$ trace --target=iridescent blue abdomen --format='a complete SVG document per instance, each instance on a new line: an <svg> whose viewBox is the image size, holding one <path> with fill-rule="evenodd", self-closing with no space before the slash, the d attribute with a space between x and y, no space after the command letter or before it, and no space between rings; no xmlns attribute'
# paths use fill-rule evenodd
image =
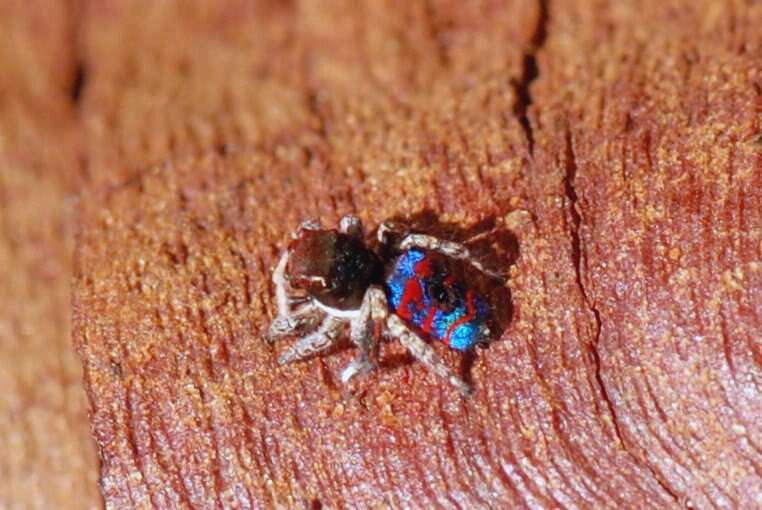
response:
<svg viewBox="0 0 762 510"><path fill-rule="evenodd" d="M489 307L486 300L469 287L451 271L451 261L446 257L438 253L414 248L403 252L394 263L393 268L386 278L385 288L390 310L401 318L413 329L437 340L441 340L455 350L466 351L478 343L488 341L485 337L489 315Z"/></svg>

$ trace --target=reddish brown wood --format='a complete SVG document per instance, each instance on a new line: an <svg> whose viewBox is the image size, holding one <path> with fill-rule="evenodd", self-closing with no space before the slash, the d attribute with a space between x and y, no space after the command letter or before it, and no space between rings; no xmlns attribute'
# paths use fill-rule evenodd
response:
<svg viewBox="0 0 762 510"><path fill-rule="evenodd" d="M709 1L669 6L656 1L644 6L620 4L616 9L594 10L585 1L568 7L568 16L555 18L548 31L553 35L542 54L536 100L542 106L547 98L568 98L556 108L537 108L539 125L558 127L542 133L543 154L536 161L557 161L572 210L569 217L575 228L571 249L580 266L579 283L588 307L595 315L597 374L624 445L680 502L697 508L726 507L748 508L760 505L762 456L760 449L762 402L758 384L762 357L762 294L762 147L759 143L762 102L762 70L756 57L762 48L762 35L754 28L762 19L762 6L741 2L718 3ZM570 46L557 43L574 39Z"/></svg>
<svg viewBox="0 0 762 510"><path fill-rule="evenodd" d="M46 508L69 509L96 508L102 505L97 486L97 460L89 426L86 397L82 385L82 368L71 347L70 300L76 183L81 174L81 147L72 95L76 72L73 19L63 2L0 1L0 223L0 508Z"/></svg>

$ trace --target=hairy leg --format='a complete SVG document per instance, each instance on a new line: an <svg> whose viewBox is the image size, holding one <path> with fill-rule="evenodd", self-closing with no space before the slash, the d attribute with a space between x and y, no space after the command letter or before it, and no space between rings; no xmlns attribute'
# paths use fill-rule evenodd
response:
<svg viewBox="0 0 762 510"><path fill-rule="evenodd" d="M289 289L288 283L285 277L285 272L289 257L288 250L284 250L278 263L272 273L272 281L275 287L275 297L279 316L287 316L290 312L290 301L288 293Z"/></svg>
<svg viewBox="0 0 762 510"><path fill-rule="evenodd" d="M293 311L288 310L287 314L278 316L271 322L267 337L267 341L272 342L282 337L313 330L325 315L314 305L313 301L309 301L298 309Z"/></svg>
<svg viewBox="0 0 762 510"><path fill-rule="evenodd" d="M449 368L437 354L431 346L425 342L415 333L406 326L399 317L390 314L386 320L387 327L391 336L398 338L401 343L409 350L414 357L424 364L437 375L446 380L457 389L465 398L471 394L471 388Z"/></svg>
<svg viewBox="0 0 762 510"><path fill-rule="evenodd" d="M362 222L359 217L352 215L346 215L341 218L339 225L339 231L343 233L358 239L362 239L363 237L364 231Z"/></svg>
<svg viewBox="0 0 762 510"><path fill-rule="evenodd" d="M504 277L500 274L486 268L477 260L473 257L467 247L461 243L440 239L429 235L413 233L405 236L399 244L399 249L405 250L416 247L439 252L449 257L464 261L469 263L480 271L498 280L503 281Z"/></svg>
<svg viewBox="0 0 762 510"><path fill-rule="evenodd" d="M359 349L359 355L342 371L341 378L342 382L346 383L354 376L372 371L377 366L378 340L374 330L374 325L381 323L388 313L385 294L379 286L372 286L365 292L359 315L352 320L350 336L352 341Z"/></svg>
<svg viewBox="0 0 762 510"><path fill-rule="evenodd" d="M285 276L285 272L289 258L289 251L285 249L272 273L272 281L275 287L275 297L278 315L271 323L268 334L268 342L299 331L303 331L314 328L320 318L318 309L311 301L301 297L292 295L292 291ZM291 307L296 304L301 304L300 308L295 310Z"/></svg>
<svg viewBox="0 0 762 510"><path fill-rule="evenodd" d="M390 235L399 235L404 233L404 228L400 225L393 222L388 222L388 221L380 224L377 231L377 238L380 243L385 245L390 242Z"/></svg>
<svg viewBox="0 0 762 510"><path fill-rule="evenodd" d="M343 330L344 321L328 315L318 329L314 332L301 338L282 354L277 360L281 365L304 359L327 349L334 345L340 337Z"/></svg>
<svg viewBox="0 0 762 510"><path fill-rule="evenodd" d="M301 222L297 230L292 235L293 237L297 237L299 232L303 230L320 230L321 226L319 221L314 219L310 219Z"/></svg>

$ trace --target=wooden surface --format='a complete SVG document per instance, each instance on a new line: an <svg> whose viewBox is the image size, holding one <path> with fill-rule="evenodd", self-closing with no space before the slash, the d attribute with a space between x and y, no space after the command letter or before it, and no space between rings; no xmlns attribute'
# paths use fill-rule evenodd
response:
<svg viewBox="0 0 762 510"><path fill-rule="evenodd" d="M84 365L94 435L101 456L101 490L112 508L498 508L752 508L762 504L760 353L762 333L762 66L762 4L753 1L341 2L105 2L85 4L76 33L84 74L77 128L60 130L80 133L85 171L81 192L73 294L74 339ZM466 361L440 348L451 366L467 369L477 391L466 401L408 357L396 343L385 344L383 369L347 390L337 381L353 350L282 368L274 362L285 344L269 347L262 337L274 312L269 274L288 234L302 219L315 217L331 225L344 213L357 212L371 228L389 217L425 217L462 228L493 223L516 244L493 261L509 274L511 320L494 345ZM67 156L49 156L46 165L64 165ZM72 60L50 58L51 67Z"/></svg>
<svg viewBox="0 0 762 510"><path fill-rule="evenodd" d="M76 185L81 173L81 143L72 96L76 80L73 17L64 4L0 1L0 7L0 218L0 418L0 509L85 509L103 506L97 486L97 460L89 426L81 365L71 347L70 304Z"/></svg>
<svg viewBox="0 0 762 510"><path fill-rule="evenodd" d="M580 261L579 281L586 303L595 316L598 373L616 424L617 434L631 455L683 504L701 508L752 508L762 505L761 463L762 409L760 370L762 363L762 124L762 67L759 62L762 34L754 28L762 15L760 3L698 2L680 7L654 2L591 12L581 4L569 10L569 17L554 24L541 61L536 97L538 104L564 97L563 105L538 111L538 125L563 127L542 138L548 159L537 158L538 163L562 158L568 197L576 206L572 252ZM592 31L581 30L577 25L600 28Z"/></svg>

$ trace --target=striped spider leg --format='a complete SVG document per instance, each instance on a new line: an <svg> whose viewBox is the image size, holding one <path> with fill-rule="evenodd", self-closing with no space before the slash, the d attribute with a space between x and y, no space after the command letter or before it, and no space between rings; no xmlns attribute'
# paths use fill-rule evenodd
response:
<svg viewBox="0 0 762 510"><path fill-rule="evenodd" d="M417 233L406 233L395 245L396 249L400 251L404 251L411 248L419 248L438 252L451 258L463 261L471 265L481 272L500 281L504 281L504 276L499 273L486 268L482 263L473 256L468 248L464 244L453 241L445 240L434 236ZM380 243L387 244L391 242L391 234L404 234L404 230L400 225L386 221L379 226L377 235Z"/></svg>

